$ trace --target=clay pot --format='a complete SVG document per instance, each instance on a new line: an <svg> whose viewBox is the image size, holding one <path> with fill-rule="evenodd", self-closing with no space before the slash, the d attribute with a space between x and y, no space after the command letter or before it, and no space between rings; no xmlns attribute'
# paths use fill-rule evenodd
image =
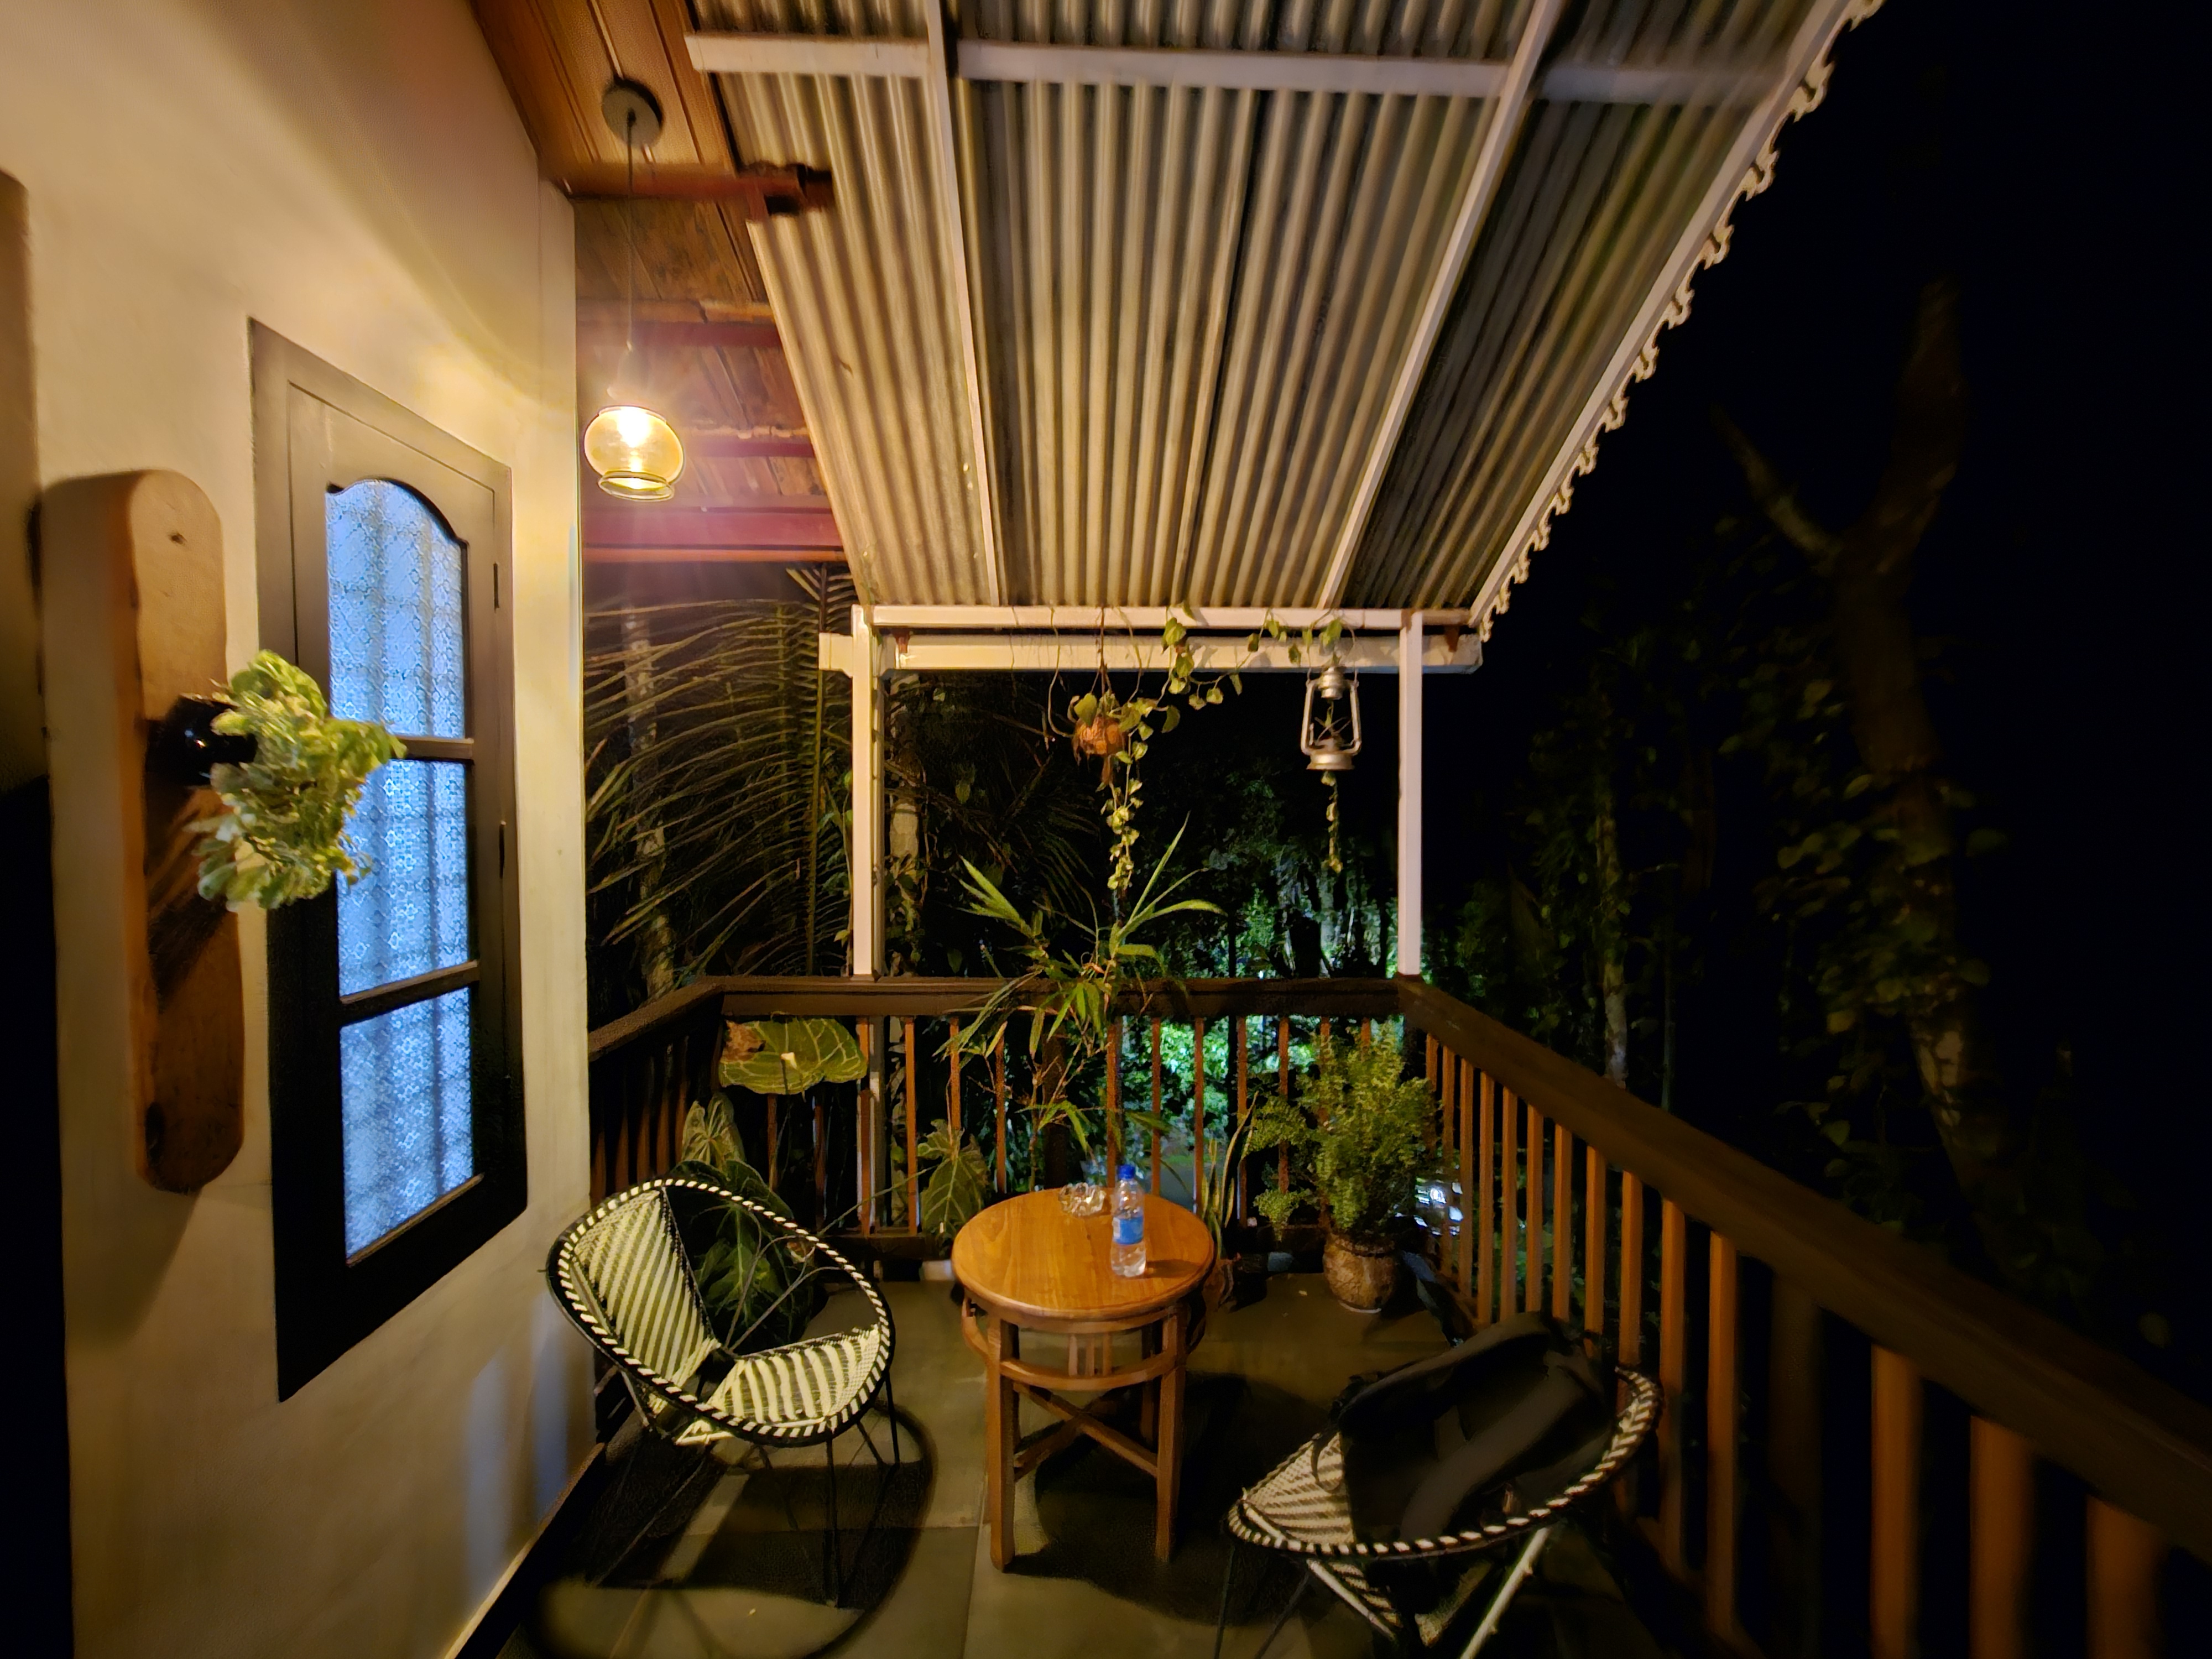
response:
<svg viewBox="0 0 2212 1659"><path fill-rule="evenodd" d="M1325 1285L1341 1305L1355 1312L1373 1312L1384 1306L1396 1289L1401 1267L1395 1242L1387 1237L1357 1237L1332 1231L1327 1235L1322 1253L1322 1271Z"/></svg>

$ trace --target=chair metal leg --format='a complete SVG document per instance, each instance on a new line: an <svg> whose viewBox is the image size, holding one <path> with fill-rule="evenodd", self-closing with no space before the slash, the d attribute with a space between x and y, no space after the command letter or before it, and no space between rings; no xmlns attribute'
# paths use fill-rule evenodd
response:
<svg viewBox="0 0 2212 1659"><path fill-rule="evenodd" d="M1311 1581L1310 1577L1302 1571L1297 1588L1279 1614L1258 1648L1254 1650L1251 1659L1261 1659L1298 1605Z"/></svg>
<svg viewBox="0 0 2212 1659"><path fill-rule="evenodd" d="M897 1465L902 1462L899 1442L899 1428L890 1372L887 1367L884 1380L884 1413L889 1420L894 1465Z"/></svg>
<svg viewBox="0 0 2212 1659"><path fill-rule="evenodd" d="M842 1600L842 1552L838 1529L836 1477L834 1440L824 1443L825 1462L828 1472L828 1525L825 1541L829 1594L826 1599L830 1605L836 1606Z"/></svg>
<svg viewBox="0 0 2212 1659"><path fill-rule="evenodd" d="M1547 1526L1530 1538L1493 1598L1486 1615L1462 1653L1462 1659L1472 1659L1495 1634L1514 1595L1534 1571L1538 1560L1557 1528Z"/></svg>
<svg viewBox="0 0 2212 1659"><path fill-rule="evenodd" d="M1220 1653L1231 1597L1231 1588L1237 1556L1237 1541L1233 1535L1230 1538L1228 1558L1224 1566L1222 1592L1217 1621L1212 1659L1219 1659Z"/></svg>

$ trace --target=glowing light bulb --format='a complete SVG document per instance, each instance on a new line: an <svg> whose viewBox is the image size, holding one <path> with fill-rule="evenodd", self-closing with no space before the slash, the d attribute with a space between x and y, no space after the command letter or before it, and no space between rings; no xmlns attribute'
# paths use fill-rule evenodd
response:
<svg viewBox="0 0 2212 1659"><path fill-rule="evenodd" d="M622 499L654 501L669 499L684 464L682 444L665 418L641 406L625 404L602 409L585 430L583 443L586 458L599 475L602 490Z"/></svg>

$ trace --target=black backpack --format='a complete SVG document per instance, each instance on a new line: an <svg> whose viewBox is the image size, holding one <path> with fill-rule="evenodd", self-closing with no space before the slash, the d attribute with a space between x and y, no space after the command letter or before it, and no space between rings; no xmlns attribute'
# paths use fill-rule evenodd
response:
<svg viewBox="0 0 2212 1659"><path fill-rule="evenodd" d="M1613 1387L1608 1368L1595 1363L1551 1320L1532 1312L1511 1316L1453 1347L1382 1375L1344 1399L1338 1413L1346 1491L1357 1537L1371 1543L1425 1539L1475 1528L1548 1502L1598 1460L1613 1432Z"/></svg>

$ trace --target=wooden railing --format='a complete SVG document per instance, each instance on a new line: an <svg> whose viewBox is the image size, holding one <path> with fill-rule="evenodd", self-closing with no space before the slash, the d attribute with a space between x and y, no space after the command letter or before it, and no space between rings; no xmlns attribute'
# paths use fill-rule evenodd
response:
<svg viewBox="0 0 2212 1659"><path fill-rule="evenodd" d="M1181 1115L1191 1104L1160 1093L1162 1031L1188 1026L1201 1066L1207 1027L1230 1026L1228 1076L1209 1080L1244 1115L1260 1090L1286 1079L1299 1030L1404 1018L1411 1065L1425 1064L1438 1096L1448 1217L1433 1244L1439 1268L1478 1323L1522 1308L1547 1310L1658 1377L1668 1401L1653 1458L1623 1492L1623 1520L1686 1596L1714 1647L1763 1655L1965 1653L1991 1659L2082 1646L2102 1659L2158 1652L2160 1585L2172 1542L2212 1561L2212 1413L2069 1329L1449 997L1416 981L1190 981L1132 1006L1139 1065L1107 1079L1109 1136L1125 1101ZM905 1178L887 1189L878 1102L863 1085L831 1115L767 1110L765 1133L809 1139L812 1154L781 1164L812 1171L816 1215L857 1214L881 1248L927 1244L915 1229L918 1138L957 1099L989 1115L991 1184L1010 1191L1026 1173L1008 1164L1006 1055L970 1058L968 1090L944 1039L995 986L975 979L788 979L702 981L592 1035L592 1139L595 1194L653 1173L674 1158L684 1106L711 1091L723 1019L815 1013L858 1020L885 1097L902 1105ZM1275 1163L1241 1171L1236 1214ZM1183 1158L1204 1164L1204 1115L1196 1113ZM2042 1462L2080 1481L2072 1494L2038 1474ZM2051 1641L2052 1619L2078 1622L2075 1640Z"/></svg>

